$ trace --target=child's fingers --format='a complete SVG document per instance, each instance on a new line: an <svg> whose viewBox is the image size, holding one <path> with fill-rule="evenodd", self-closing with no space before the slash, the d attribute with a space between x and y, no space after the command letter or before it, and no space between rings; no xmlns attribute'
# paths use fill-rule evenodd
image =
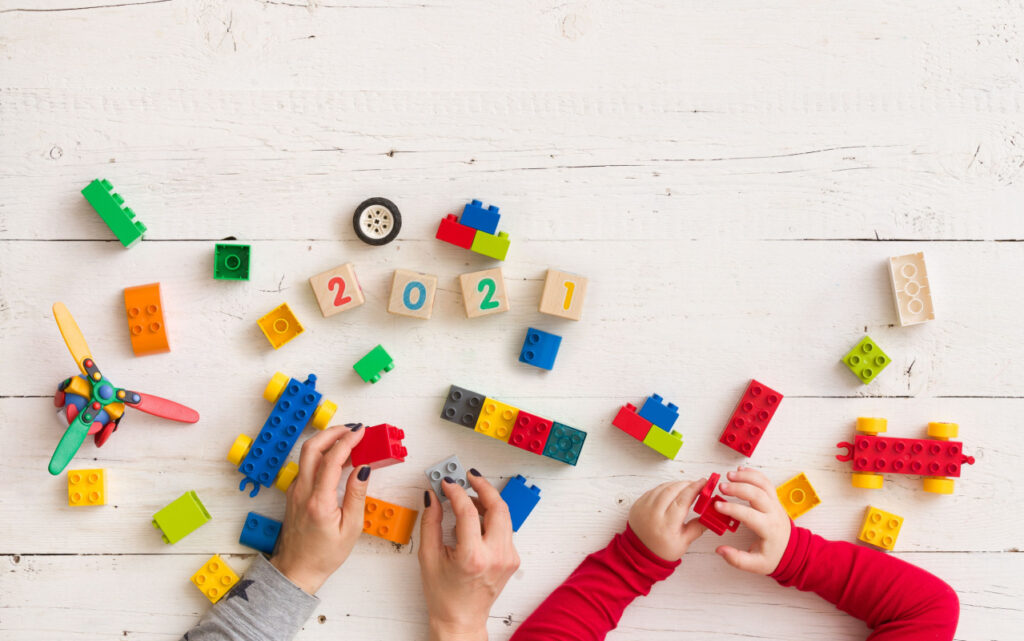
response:
<svg viewBox="0 0 1024 641"><path fill-rule="evenodd" d="M724 560L732 566L738 569L750 572L760 573L760 558L756 555L746 551L739 550L731 546L722 545L716 548L716 553L723 557Z"/></svg>
<svg viewBox="0 0 1024 641"><path fill-rule="evenodd" d="M681 535L686 547L691 544L705 532L707 528L695 518L683 524Z"/></svg>
<svg viewBox="0 0 1024 641"><path fill-rule="evenodd" d="M775 487L767 477L759 471L752 468L742 466L735 471L731 471L726 474L729 481L748 483L758 487L771 496L775 496Z"/></svg>
<svg viewBox="0 0 1024 641"><path fill-rule="evenodd" d="M443 512L438 497L429 489L424 491L424 509L421 519L419 556L421 564L431 563L440 556L443 546L442 523Z"/></svg>
<svg viewBox="0 0 1024 641"><path fill-rule="evenodd" d="M714 503L714 507L710 507L707 509L716 509L722 514L736 519L760 536L764 537L767 530L767 519L765 514L752 507L743 504L724 501Z"/></svg>
<svg viewBox="0 0 1024 641"><path fill-rule="evenodd" d="M767 513L772 509L773 502L777 503L777 498L769 497L762 488L746 482L725 482L718 487L723 495L737 498L746 501L758 511Z"/></svg>
<svg viewBox="0 0 1024 641"><path fill-rule="evenodd" d="M482 540L479 512L464 489L454 482L449 482L450 477L445 477L441 482L442 490L450 500L456 519L455 529L457 544L457 550L464 550L474 549Z"/></svg>

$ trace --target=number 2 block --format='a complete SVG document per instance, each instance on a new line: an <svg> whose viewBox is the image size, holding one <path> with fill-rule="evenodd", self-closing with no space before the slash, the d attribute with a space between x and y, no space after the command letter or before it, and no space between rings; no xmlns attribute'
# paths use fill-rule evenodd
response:
<svg viewBox="0 0 1024 641"><path fill-rule="evenodd" d="M459 276L467 318L472 318L509 311L510 308L501 269L495 268L464 274Z"/></svg>
<svg viewBox="0 0 1024 641"><path fill-rule="evenodd" d="M548 269L539 308L539 312L573 320L580 320L587 287L588 279L584 277L552 269Z"/></svg>
<svg viewBox="0 0 1024 641"><path fill-rule="evenodd" d="M423 319L430 319L434 302L437 284L437 276L419 273L408 270L399 269L395 271L387 311L392 314L400 315Z"/></svg>
<svg viewBox="0 0 1024 641"><path fill-rule="evenodd" d="M362 305L366 301L357 279L352 263L347 263L311 277L309 282L324 317L328 317L333 315Z"/></svg>

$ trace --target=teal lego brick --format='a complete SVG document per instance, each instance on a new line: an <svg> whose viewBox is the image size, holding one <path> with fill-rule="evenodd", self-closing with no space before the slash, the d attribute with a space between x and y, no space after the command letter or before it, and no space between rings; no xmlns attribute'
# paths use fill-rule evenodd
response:
<svg viewBox="0 0 1024 641"><path fill-rule="evenodd" d="M509 238L507 232L499 232L497 236L478 230L474 238L470 249L474 252L484 255L497 260L505 260L510 244Z"/></svg>
<svg viewBox="0 0 1024 641"><path fill-rule="evenodd" d="M575 466L587 436L586 432L560 423L554 422L542 455Z"/></svg>
<svg viewBox="0 0 1024 641"><path fill-rule="evenodd" d="M843 357L842 361L863 384L868 384L878 376L889 364L891 360L872 340L869 336L866 336Z"/></svg>
<svg viewBox="0 0 1024 641"><path fill-rule="evenodd" d="M215 249L214 278L218 280L231 280L248 281L250 276L250 265L251 249L250 245L217 243Z"/></svg>
<svg viewBox="0 0 1024 641"><path fill-rule="evenodd" d="M667 458L674 459L678 453L683 443L681 434L674 430L670 432L660 429L651 429L643 440L643 443L652 449L658 452Z"/></svg>
<svg viewBox="0 0 1024 641"><path fill-rule="evenodd" d="M152 520L153 527L162 531L162 538L165 543L172 544L180 540L211 519L210 514L200 500L195 491L189 491L156 513Z"/></svg>
<svg viewBox="0 0 1024 641"><path fill-rule="evenodd" d="M111 183L105 179L95 179L80 192L112 231L125 248L132 247L142 238L147 228L142 222L136 219L134 210L125 206L123 198L113 190Z"/></svg>

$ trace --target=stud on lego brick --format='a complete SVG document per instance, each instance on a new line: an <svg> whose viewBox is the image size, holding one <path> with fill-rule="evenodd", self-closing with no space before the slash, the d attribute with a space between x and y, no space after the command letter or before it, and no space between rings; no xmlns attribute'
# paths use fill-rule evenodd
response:
<svg viewBox="0 0 1024 641"><path fill-rule="evenodd" d="M652 394L644 403L638 413L641 417L650 422L655 426L665 431L670 431L678 418L678 407L672 403L665 403L663 398L657 394Z"/></svg>
<svg viewBox="0 0 1024 641"><path fill-rule="evenodd" d="M935 318L930 286L923 251L913 254L891 257L889 261L890 278L898 317L901 326L907 326L926 322Z"/></svg>
<svg viewBox="0 0 1024 641"><path fill-rule="evenodd" d="M191 533L211 519L211 515L203 505L195 491L187 491L180 497L159 511L153 516L152 523L154 527L162 532L162 540L169 545L175 543Z"/></svg>
<svg viewBox="0 0 1024 641"><path fill-rule="evenodd" d="M555 362L562 338L557 335L532 328L528 328L518 361L546 370L551 370Z"/></svg>
<svg viewBox="0 0 1024 641"><path fill-rule="evenodd" d="M720 436L719 442L748 457L752 455L783 398L783 395L752 379Z"/></svg>
<svg viewBox="0 0 1024 641"><path fill-rule="evenodd" d="M809 480L804 473L800 473L776 488L777 496L790 518L794 520L816 506L821 502Z"/></svg>
<svg viewBox="0 0 1024 641"><path fill-rule="evenodd" d="M681 434L673 429L670 433L660 429L655 429L652 427L642 442L652 449L658 452L667 458L674 459L678 453L683 443Z"/></svg>
<svg viewBox="0 0 1024 641"><path fill-rule="evenodd" d="M481 201L477 200L473 200L465 205L461 216L459 220L461 224L489 234L495 234L500 220L499 208L492 205L484 209Z"/></svg>
<svg viewBox="0 0 1024 641"><path fill-rule="evenodd" d="M485 270L463 274L459 277L467 319L509 311L510 307L501 270L499 267Z"/></svg>
<svg viewBox="0 0 1024 641"><path fill-rule="evenodd" d="M869 336L865 336L843 357L842 361L863 384L868 384L878 376L889 364L891 360L872 340Z"/></svg>
<svg viewBox="0 0 1024 641"><path fill-rule="evenodd" d="M483 403L482 409L475 427L475 431L492 437L504 442L508 442L519 411L516 407L486 397Z"/></svg>
<svg viewBox="0 0 1024 641"><path fill-rule="evenodd" d="M258 325L263 333L276 350L302 333L304 329L291 310L287 303L283 303L272 310L258 320Z"/></svg>
<svg viewBox="0 0 1024 641"><path fill-rule="evenodd" d="M394 272L387 311L392 314L422 319L430 319L432 312L438 280L436 276L414 272L409 270L399 269Z"/></svg>
<svg viewBox="0 0 1024 641"><path fill-rule="evenodd" d="M130 333L130 338L134 354L138 356L166 352L170 351L166 331L159 282L124 289L124 300Z"/></svg>
<svg viewBox="0 0 1024 641"><path fill-rule="evenodd" d="M435 237L438 239L465 249L471 249L477 232L478 231L460 223L454 214L448 214L440 223Z"/></svg>
<svg viewBox="0 0 1024 641"><path fill-rule="evenodd" d="M441 418L471 429L475 428L484 402L485 396L451 384L444 406L442 409Z"/></svg>
<svg viewBox="0 0 1024 641"><path fill-rule="evenodd" d="M557 422L553 422L550 436L543 452L544 456L572 465L576 465L587 435L584 431Z"/></svg>
<svg viewBox="0 0 1024 641"><path fill-rule="evenodd" d="M699 522L717 535L721 535L727 530L735 532L739 525L739 521L723 514L717 509L716 505L726 500L720 496L712 496L720 478L719 473L712 473L705 485L700 492L693 507L694 512L700 515Z"/></svg>
<svg viewBox="0 0 1024 641"><path fill-rule="evenodd" d="M612 423L614 425L637 440L644 441L644 440L653 427L652 423L638 414L637 409L633 404L626 403L619 411Z"/></svg>
<svg viewBox="0 0 1024 641"><path fill-rule="evenodd" d="M352 450L350 456L353 468L368 465L373 469L377 469L399 463L404 462L408 450L403 446L402 441L405 435L403 430L388 424L381 424L365 428L366 432L362 439Z"/></svg>
<svg viewBox="0 0 1024 641"><path fill-rule="evenodd" d="M588 283L588 278L548 268L539 307L541 313L552 315L576 321L580 320Z"/></svg>
<svg viewBox="0 0 1024 641"><path fill-rule="evenodd" d="M893 550L903 522L903 517L869 506L866 512L863 524L857 538L864 542L889 551Z"/></svg>
<svg viewBox="0 0 1024 641"><path fill-rule="evenodd" d="M82 469L68 471L68 506L97 506L106 504L105 495L105 469Z"/></svg>
<svg viewBox="0 0 1024 641"><path fill-rule="evenodd" d="M364 304L365 298L357 277L352 263L347 263L310 277L309 282L323 316L329 317L341 312L356 308Z"/></svg>
<svg viewBox="0 0 1024 641"><path fill-rule="evenodd" d="M215 252L214 279L219 280L227 280L248 281L250 277L250 265L251 249L250 245L216 243Z"/></svg>
<svg viewBox="0 0 1024 641"><path fill-rule="evenodd" d="M526 480L522 475L517 475L508 480L500 495L508 506L512 522L512 531L517 532L540 500L540 489L533 485L527 485Z"/></svg>
<svg viewBox="0 0 1024 641"><path fill-rule="evenodd" d="M134 246L143 236L148 229L142 222L136 219L134 210L124 205L124 200L118 193L114 192L111 183L105 179L95 179L82 189L81 193L115 235L125 248Z"/></svg>
<svg viewBox="0 0 1024 641"><path fill-rule="evenodd" d="M269 555L273 554L282 526L281 522L254 512L249 512L244 522L239 538L239 543Z"/></svg>
<svg viewBox="0 0 1024 641"><path fill-rule="evenodd" d="M539 417L525 411L519 410L508 441L510 445L541 455L550 436L553 421Z"/></svg>
<svg viewBox="0 0 1024 641"><path fill-rule="evenodd" d="M445 477L451 478L458 485L468 491L470 487L466 476L466 472L459 462L457 456L453 455L426 469L425 474L428 479L434 492L442 502L448 499L442 490L441 486L442 482Z"/></svg>
<svg viewBox="0 0 1024 641"><path fill-rule="evenodd" d="M353 365L353 368L363 381L373 384L380 380L384 372L390 372L395 366L393 359L380 344L372 349L363 357Z"/></svg>
<svg viewBox="0 0 1024 641"><path fill-rule="evenodd" d="M475 236L470 249L476 253L487 256L496 260L505 260L510 244L510 240L507 232L500 232L496 235L489 234L478 230Z"/></svg>
<svg viewBox="0 0 1024 641"><path fill-rule="evenodd" d="M363 532L401 545L408 544L418 515L418 511L367 496L364 507L364 521Z"/></svg>
<svg viewBox="0 0 1024 641"><path fill-rule="evenodd" d="M219 555L215 554L190 578L193 583L212 603L216 603L239 581L239 577Z"/></svg>

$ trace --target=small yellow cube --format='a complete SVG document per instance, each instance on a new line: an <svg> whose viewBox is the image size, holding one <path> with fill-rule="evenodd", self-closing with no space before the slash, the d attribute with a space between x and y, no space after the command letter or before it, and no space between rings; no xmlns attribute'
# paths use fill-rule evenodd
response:
<svg viewBox="0 0 1024 641"><path fill-rule="evenodd" d="M277 349L303 332L305 330L286 302L269 312L257 321L259 327L273 347Z"/></svg>
<svg viewBox="0 0 1024 641"><path fill-rule="evenodd" d="M485 434L506 443L508 442L519 412L518 408L505 404L490 398L485 398L478 420L474 428L475 431Z"/></svg>
<svg viewBox="0 0 1024 641"><path fill-rule="evenodd" d="M786 510L790 518L794 520L820 503L820 499L804 473L801 473L776 488L778 499Z"/></svg>
<svg viewBox="0 0 1024 641"><path fill-rule="evenodd" d="M216 603L238 582L239 578L235 572L215 553L190 579L212 603Z"/></svg>
<svg viewBox="0 0 1024 641"><path fill-rule="evenodd" d="M68 470L68 506L92 506L105 505L105 469L83 469L81 470Z"/></svg>
<svg viewBox="0 0 1024 641"><path fill-rule="evenodd" d="M888 550L893 550L903 522L903 517L869 506L858 539L866 543Z"/></svg>

